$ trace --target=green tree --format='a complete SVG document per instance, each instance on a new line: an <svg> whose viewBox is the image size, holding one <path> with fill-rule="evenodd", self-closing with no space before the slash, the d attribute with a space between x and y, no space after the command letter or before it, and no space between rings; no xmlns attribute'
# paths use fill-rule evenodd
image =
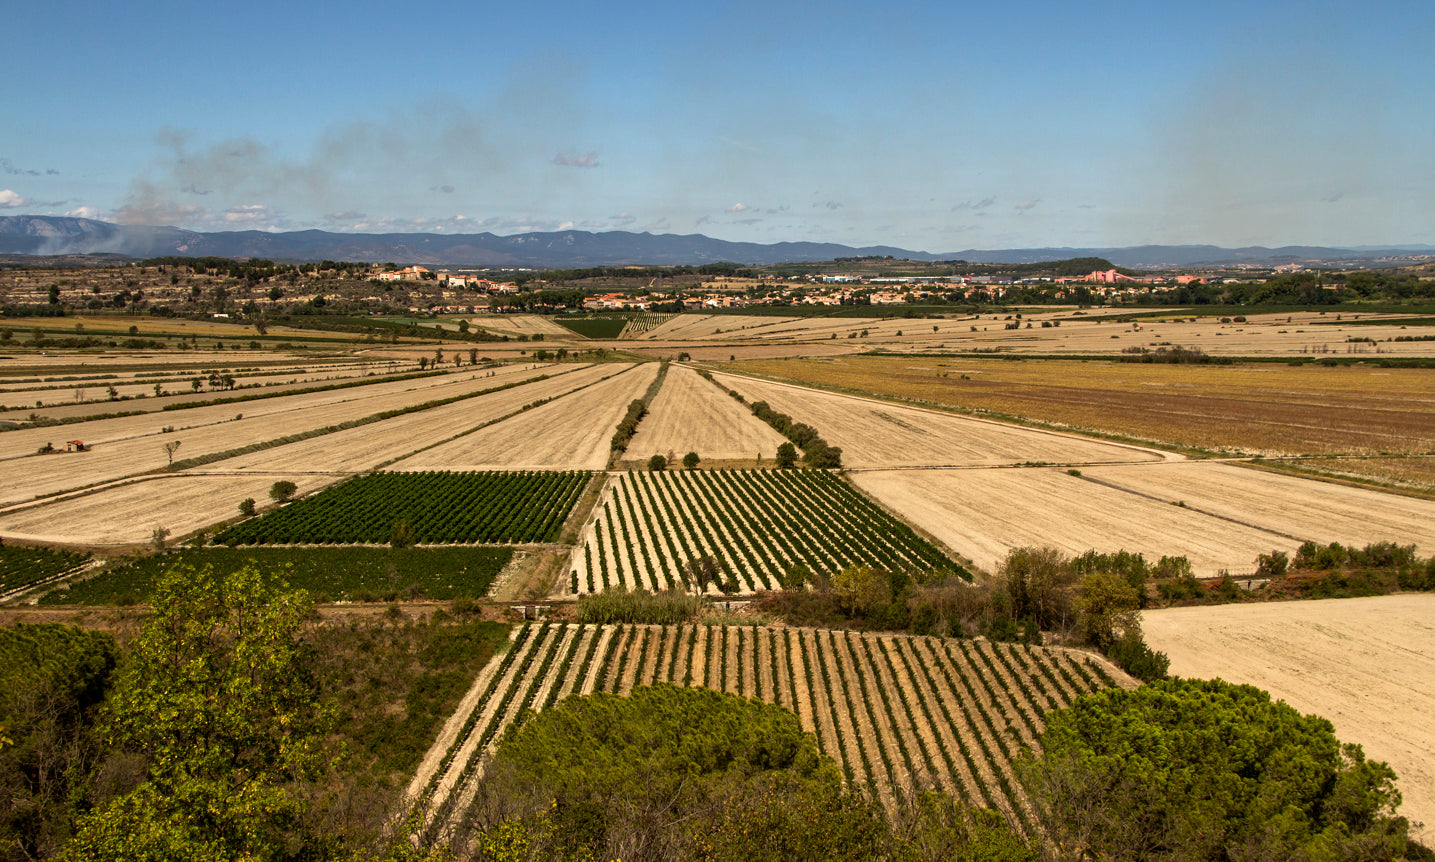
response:
<svg viewBox="0 0 1435 862"><path fill-rule="evenodd" d="M791 442L784 442L778 446L776 454L776 463L779 468L787 469L795 466L797 459L796 447Z"/></svg>
<svg viewBox="0 0 1435 862"><path fill-rule="evenodd" d="M1122 575L1108 572L1094 572L1085 576L1081 581L1078 605L1085 641L1104 651L1128 632L1140 632L1138 591L1128 583Z"/></svg>
<svg viewBox="0 0 1435 862"><path fill-rule="evenodd" d="M269 492L270 498L276 502L284 502L291 498L297 489L297 485L293 482L288 480L280 480L273 483Z"/></svg>
<svg viewBox="0 0 1435 862"><path fill-rule="evenodd" d="M1120 860L1274 860L1400 859L1406 850L1408 823L1394 814L1400 800L1393 771L1383 763L1367 761L1359 746L1340 744L1327 720L1302 714L1257 688L1213 681L1171 679L1154 682L1132 691L1116 688L1079 698L1071 707L1048 715L1039 758L1028 762L1023 777L1051 838L1060 846L1083 848L1084 858Z"/></svg>
<svg viewBox="0 0 1435 862"><path fill-rule="evenodd" d="M238 508L241 515L250 516L255 515L256 507L255 500L252 498L246 498L239 503Z"/></svg>
<svg viewBox="0 0 1435 862"><path fill-rule="evenodd" d="M887 833L876 808L844 788L840 772L791 712L778 706L705 689L662 685L636 688L626 697L603 693L569 697L556 706L520 722L503 741L470 811L481 812L472 823L483 841L523 846L527 856L495 855L489 858L565 859L588 858L758 860L795 859L871 859L881 856Z"/></svg>
<svg viewBox="0 0 1435 862"><path fill-rule="evenodd" d="M849 615L864 615L878 605L892 602L891 582L887 574L864 564L852 564L835 573L831 579L832 589L840 608Z"/></svg>
<svg viewBox="0 0 1435 862"><path fill-rule="evenodd" d="M694 451L690 451L683 457L682 462L684 468L690 470L695 469L700 463L700 456Z"/></svg>
<svg viewBox="0 0 1435 862"><path fill-rule="evenodd" d="M654 454L649 460L647 464L648 471L662 471L666 469L667 465L667 459L663 456L659 454Z"/></svg>
<svg viewBox="0 0 1435 862"><path fill-rule="evenodd" d="M313 605L304 591L289 591L283 575L263 574L250 565L226 576L212 570L177 565L162 577L151 596L152 612L121 666L108 703L104 732L112 746L141 755L146 765L143 784L81 819L62 859L208 860L324 858L332 854L332 837L313 836L304 827L305 803L293 790L295 783L314 779L327 764L323 737L330 725L330 712L319 703L309 671L314 662L297 636Z"/></svg>
<svg viewBox="0 0 1435 862"><path fill-rule="evenodd" d="M99 761L103 749L93 724L120 654L111 634L52 623L35 625L23 623L0 629L0 737L0 855L0 860L25 860L51 857L68 838L75 810L90 803L91 786L84 778Z"/></svg>

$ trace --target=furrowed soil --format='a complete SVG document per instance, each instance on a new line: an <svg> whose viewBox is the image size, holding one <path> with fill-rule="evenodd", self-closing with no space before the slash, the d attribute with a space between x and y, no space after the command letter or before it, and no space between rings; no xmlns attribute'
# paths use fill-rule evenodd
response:
<svg viewBox="0 0 1435 862"><path fill-rule="evenodd" d="M1426 825L1413 831L1427 843L1435 837L1435 594L1405 594L1379 597L1163 609L1142 613L1142 625L1148 644L1171 657L1171 674L1255 685L1304 713L1313 713L1331 720L1341 741L1361 744L1369 758L1388 762L1395 771L1404 801L1399 813Z"/></svg>
<svg viewBox="0 0 1435 862"><path fill-rule="evenodd" d="M1249 363L1232 365L1173 365L1037 359L1016 361L977 358L847 357L737 362L731 369L798 382L1030 419L1052 424L1199 449L1279 455L1431 453L1435 448L1435 387L1430 369Z"/></svg>

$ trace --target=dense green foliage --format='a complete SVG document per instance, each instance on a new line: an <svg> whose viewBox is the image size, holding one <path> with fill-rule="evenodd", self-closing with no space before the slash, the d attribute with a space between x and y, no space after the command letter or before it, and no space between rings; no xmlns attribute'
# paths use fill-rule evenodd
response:
<svg viewBox="0 0 1435 862"><path fill-rule="evenodd" d="M61 858L79 860L103 858L216 860L316 858L335 839L302 830L305 803L292 789L293 782L316 778L326 767L327 755L321 743L330 717L317 700L311 655L296 635L313 607L303 591L290 591L281 579L248 568L229 574L175 567L160 580L153 597L153 612L122 662L108 701L103 730L110 744L144 759L141 785L81 818Z"/></svg>
<svg viewBox="0 0 1435 862"><path fill-rule="evenodd" d="M110 635L57 624L42 624L0 629L0 765L0 858L7 862L51 856L68 837L71 818L89 802L88 774L99 761L103 749L91 727L116 665L119 650Z"/></svg>
<svg viewBox="0 0 1435 862"><path fill-rule="evenodd" d="M0 549L0 592L4 592L31 584L50 576L59 574L82 565L90 558L90 554L48 549L3 545Z"/></svg>
<svg viewBox="0 0 1435 862"><path fill-rule="evenodd" d="M1277 860L1400 859L1406 851L1407 821L1393 815L1399 800L1394 773L1383 763L1366 761L1359 747L1339 744L1328 720L1302 715L1259 689L1217 681L1163 680L1134 690L1110 689L1081 698L1069 708L1047 715L1041 755L1027 769L1026 783L1052 837L1062 846L1081 848L1085 858L1117 860Z"/></svg>
<svg viewBox="0 0 1435 862"><path fill-rule="evenodd" d="M823 859L910 862L1037 862L1039 850L1019 837L996 811L974 809L938 791L901 793L897 810L887 817L875 800L846 789L835 763L819 753L815 737L802 731L797 716L778 706L702 688L661 684L635 688L627 698L603 693L568 698L510 728L483 780L460 842L484 862L531 860L621 859L636 862L691 860L744 862Z"/></svg>
<svg viewBox="0 0 1435 862"><path fill-rule="evenodd" d="M396 523L408 522L418 544L551 542L555 539L590 474L583 471L551 472L468 472L378 473L356 477L325 491L233 527L219 536L218 541L230 544L378 544L390 541Z"/></svg>
<svg viewBox="0 0 1435 862"><path fill-rule="evenodd" d="M651 593L641 590L630 593L622 588L581 596L578 603L577 618L580 623L601 624L623 623L669 625L692 621L705 606L705 602L698 597L681 592L665 592Z"/></svg>
<svg viewBox="0 0 1435 862"><path fill-rule="evenodd" d="M445 721L484 665L507 643L508 625L469 618L452 619L445 611L422 623L399 617L371 621L351 620L345 624L306 631L304 641L312 647L314 671L324 695L335 709L332 744L345 750L342 771L355 781L354 796L370 796L381 809L392 806Z"/></svg>
<svg viewBox="0 0 1435 862"><path fill-rule="evenodd" d="M164 573L177 563L198 568L213 566L220 574L237 571L252 561L267 570L285 569L292 584L310 592L317 601L370 601L426 597L431 599L478 598L485 595L494 578L512 558L513 549L504 547L369 548L239 548L210 547L185 549L114 565L90 578L69 583L68 588L51 591L40 600L42 605L124 605L145 602Z"/></svg>
<svg viewBox="0 0 1435 862"><path fill-rule="evenodd" d="M566 314L553 317L554 321L586 338L595 339L617 339L629 321L629 315L610 316L606 315L580 317Z"/></svg>
<svg viewBox="0 0 1435 862"><path fill-rule="evenodd" d="M841 467L841 448L829 446L813 427L803 423L797 423L790 416L776 411L764 401L752 403L751 408L753 413L804 451L804 461L807 465L816 469L835 469ZM779 463L779 466L791 466L784 463ZM786 459L780 456L780 462Z"/></svg>
<svg viewBox="0 0 1435 862"><path fill-rule="evenodd" d="M699 688L664 685L636 688L628 698L600 693L566 700L510 729L484 781L483 795L504 803L495 814L548 825L547 834L537 834L549 859L564 851L621 859L740 858L731 842L752 841L754 829L779 846L762 849L758 858L867 859L877 856L883 830L879 814L843 790L841 774L831 760L819 755L814 737L802 730L796 716L780 707ZM793 829L807 816L821 823L820 828ZM492 812L480 828L497 825Z"/></svg>

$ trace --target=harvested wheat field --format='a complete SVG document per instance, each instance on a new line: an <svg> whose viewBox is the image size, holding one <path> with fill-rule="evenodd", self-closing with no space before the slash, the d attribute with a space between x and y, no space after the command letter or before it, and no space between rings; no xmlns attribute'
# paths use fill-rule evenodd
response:
<svg viewBox="0 0 1435 862"><path fill-rule="evenodd" d="M1065 649L806 629L735 626L594 626L530 624L514 628L513 645L481 672L423 760L404 797L412 802L428 796L424 827L437 833L461 818L473 796L474 784L505 731L526 705L541 711L570 693L628 693L635 686L664 682L711 688L782 705L793 711L854 785L868 787L892 811L896 792L914 781L932 781L972 805L999 810L1015 828L1031 835L1037 826L1016 774L1016 761L1025 746L1034 746L1047 711L1066 707L1075 696L1114 685L1134 687L1133 681L1100 657Z"/></svg>
<svg viewBox="0 0 1435 862"><path fill-rule="evenodd" d="M269 503L268 493L274 481L283 478L293 481L302 495L340 479L302 474L285 475L241 476L220 475L206 476L181 474L146 479L0 514L0 532L8 539L92 546L148 544L156 527L166 528L174 539L237 515L239 502L250 497L261 507Z"/></svg>
<svg viewBox="0 0 1435 862"><path fill-rule="evenodd" d="M1405 544L1415 543L1427 553L1435 553L1435 500L1420 499L1227 464L1195 461L1131 467L1093 467L1082 471L1085 478L1169 504L1182 503L1195 510L1323 545L1334 541L1357 546L1383 541Z"/></svg>
<svg viewBox="0 0 1435 862"><path fill-rule="evenodd" d="M557 323L551 317L529 314L492 314L466 318L471 326L493 333L512 337L521 335L525 336L542 335L545 339L572 340L578 338L577 334ZM487 349L488 345L483 345L480 350Z"/></svg>
<svg viewBox="0 0 1435 862"><path fill-rule="evenodd" d="M1052 468L863 471L851 474L853 482L909 522L926 531L982 569L992 573L1013 547L1050 545L1074 556L1088 550L1140 552L1153 561L1164 555L1188 557L1198 576L1215 576L1222 568L1237 572L1253 569L1256 555L1278 549L1293 551L1301 542L1275 532L1233 522L1111 488Z"/></svg>
<svg viewBox="0 0 1435 862"><path fill-rule="evenodd" d="M1170 673L1186 677L1215 678L1258 686L1302 712L1329 718L1340 740L1361 744L1369 758L1388 762L1396 772L1404 801L1401 813L1426 825L1414 831L1428 842L1435 836L1435 594L1409 594L1378 597L1177 608L1143 612L1142 626L1149 645L1171 657Z"/></svg>
<svg viewBox="0 0 1435 862"><path fill-rule="evenodd" d="M749 403L767 401L774 409L792 416L795 421L812 425L829 444L843 449L843 465L852 468L877 468L903 466L980 466L1031 463L1089 464L1152 461L1174 456L1132 446L1101 442L1067 434L1029 428L812 389L726 375L717 376L724 385L742 394Z"/></svg>
<svg viewBox="0 0 1435 862"><path fill-rule="evenodd" d="M1064 360L998 360L983 358L854 356L815 360L779 360L738 363L734 368L797 383L813 384L1026 418L1058 425L1189 447L1265 454L1428 453L1435 449L1435 393L1431 370L1252 363L1229 365L1176 365Z"/></svg>
<svg viewBox="0 0 1435 862"><path fill-rule="evenodd" d="M253 472L296 471L349 473L374 469L454 440L459 435L515 415L526 404L563 395L621 371L621 366L557 366L546 371L551 377L426 410L246 454L190 469L194 472Z"/></svg>
<svg viewBox="0 0 1435 862"><path fill-rule="evenodd" d="M772 459L785 438L756 417L744 406L690 368L674 365L669 368L661 388L625 452L625 460L645 461L655 454L682 456L689 451L695 451L705 460Z"/></svg>
<svg viewBox="0 0 1435 862"><path fill-rule="evenodd" d="M531 369L504 373L479 371L429 379L375 384L380 394L364 394L367 388L291 396L163 414L119 418L61 427L15 431L2 435L8 469L0 477L0 505L89 486L163 468L171 462L166 443L179 443L173 454L176 460L211 455L371 416L390 410L475 391L541 373ZM70 439L82 439L94 449L83 453L35 454L35 440L61 443ZM17 451L16 443L30 443ZM171 422L174 431L162 431Z"/></svg>
<svg viewBox="0 0 1435 862"><path fill-rule="evenodd" d="M658 363L629 366L612 377L483 429L394 464L392 470L573 469L603 469L607 464L612 436L630 401L641 398L658 373ZM598 366L618 370L625 366Z"/></svg>

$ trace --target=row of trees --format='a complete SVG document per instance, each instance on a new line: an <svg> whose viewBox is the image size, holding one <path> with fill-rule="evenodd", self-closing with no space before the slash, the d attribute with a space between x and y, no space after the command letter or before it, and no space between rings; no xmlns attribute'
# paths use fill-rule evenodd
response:
<svg viewBox="0 0 1435 862"><path fill-rule="evenodd" d="M795 462L795 452L791 446L799 447L804 451L803 462L815 469L835 469L841 467L842 450L827 443L812 426L794 421L789 415L775 411L765 400L752 403L751 409L754 414L792 442L778 449L778 467L792 467Z"/></svg>

